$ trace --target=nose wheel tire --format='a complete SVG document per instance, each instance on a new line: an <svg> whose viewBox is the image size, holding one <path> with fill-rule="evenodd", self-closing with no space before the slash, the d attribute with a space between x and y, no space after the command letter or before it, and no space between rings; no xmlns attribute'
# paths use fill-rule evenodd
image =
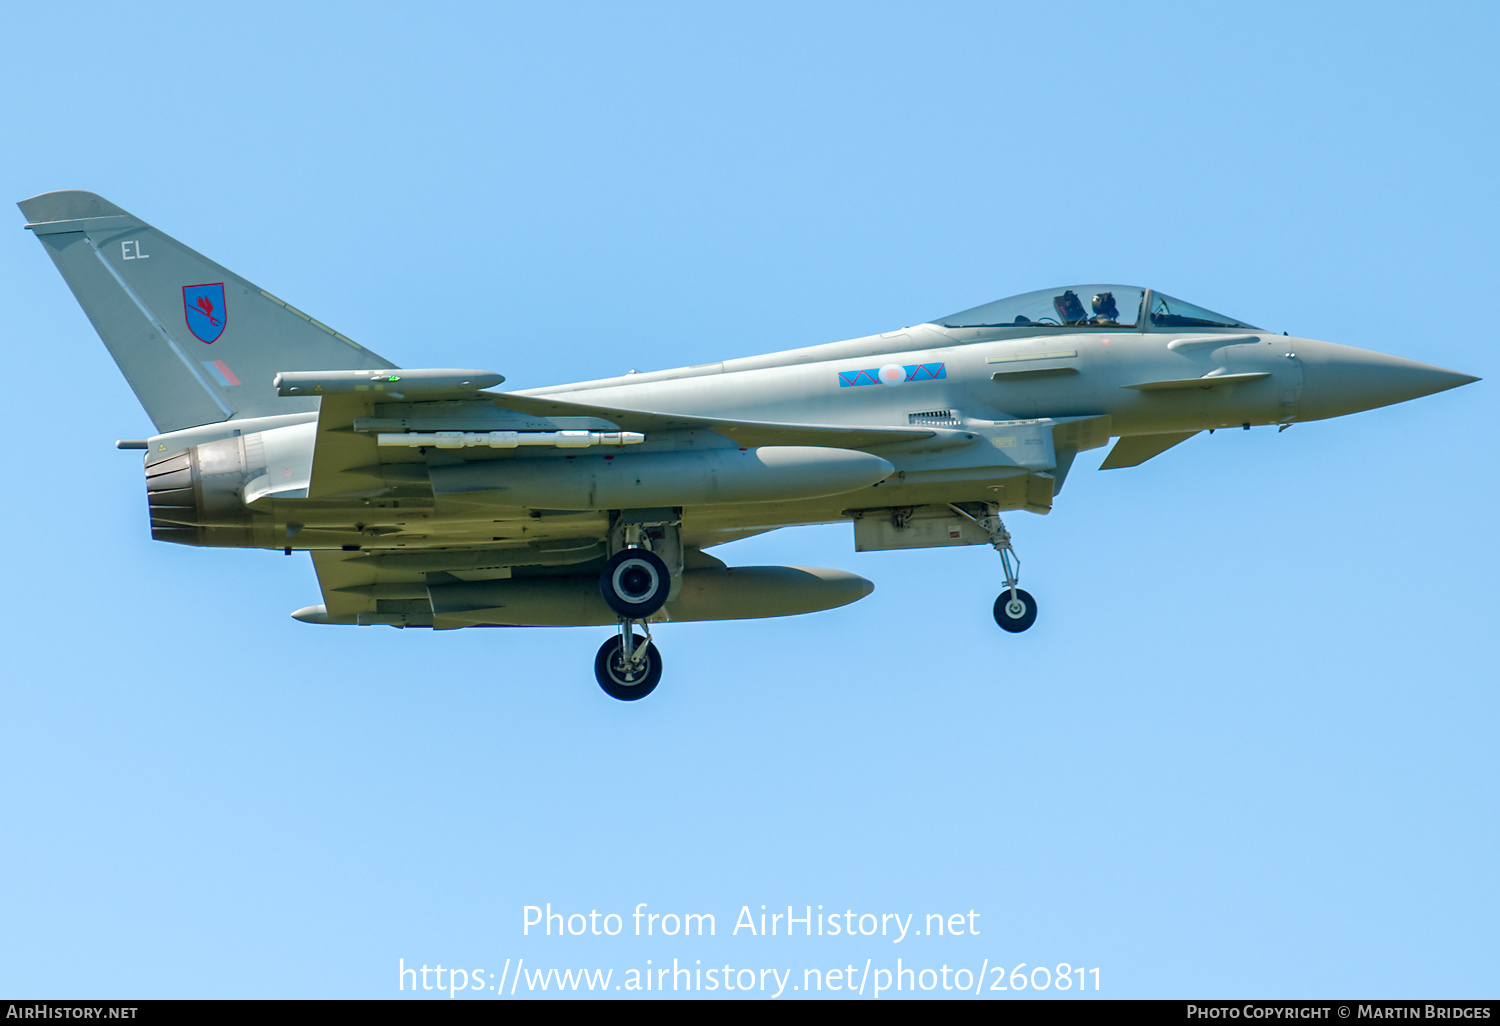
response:
<svg viewBox="0 0 1500 1026"><path fill-rule="evenodd" d="M666 565L661 558L645 548L628 548L622 550L609 559L600 574L600 586L602 597L612 610L625 619L646 619L659 610L666 601L671 587L671 578Z"/></svg>
<svg viewBox="0 0 1500 1026"><path fill-rule="evenodd" d="M1001 628L1012 633L1023 632L1032 626L1036 619L1037 607L1034 598L1024 590L1015 588L1014 595L1008 588L996 599L993 610L994 619Z"/></svg>
<svg viewBox="0 0 1500 1026"><path fill-rule="evenodd" d="M622 638L618 634L603 644L596 655L595 672L599 685L610 697L623 701L635 701L648 696L659 683L662 673L662 661L656 646L641 635L634 635L634 647L638 657L633 664L627 665L623 652Z"/></svg>

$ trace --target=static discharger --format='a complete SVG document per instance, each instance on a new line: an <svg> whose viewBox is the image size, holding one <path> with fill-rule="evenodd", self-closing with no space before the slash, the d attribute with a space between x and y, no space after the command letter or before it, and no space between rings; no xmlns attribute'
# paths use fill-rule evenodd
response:
<svg viewBox="0 0 1500 1026"><path fill-rule="evenodd" d="M506 449L524 446L548 446L560 448L583 448L597 445L616 446L637 444L645 441L645 435L637 432L605 432L582 430L560 430L531 432L511 431L473 432L453 431L378 433L377 441L378 446L432 447L442 449L485 447Z"/></svg>

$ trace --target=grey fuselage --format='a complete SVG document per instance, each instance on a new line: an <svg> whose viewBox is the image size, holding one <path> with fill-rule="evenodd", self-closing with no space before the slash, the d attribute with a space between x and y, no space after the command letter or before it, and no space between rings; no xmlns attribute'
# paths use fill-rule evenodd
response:
<svg viewBox="0 0 1500 1026"><path fill-rule="evenodd" d="M1331 343L1243 329L1152 331L1125 329L945 328L925 323L896 332L753 357L515 393L592 406L760 422L874 428L925 427L928 438L860 447L890 462L895 473L873 485L828 496L767 502L697 503L690 480L683 483L682 505L685 540L700 548L782 526L847 520L864 510L966 503L1046 513L1075 453L1121 436L1184 436L1200 430L1243 425L1289 425L1396 402L1473 380L1429 365ZM253 530L207 544L247 544L270 548L339 548L350 545L454 546L497 542L493 524L513 520L531 542L598 534L604 511L552 511L540 519L530 504L502 505L449 496L400 498L400 479L388 480L389 506L376 494L343 502L304 499L245 489L246 501L261 494ZM265 433L264 451L273 454L262 476L272 484L306 482L311 472L314 415L304 413ZM732 447L735 443L708 432L676 432L654 436L615 455L581 454L573 467L614 458L627 461L668 449ZM258 421L233 421L152 438L151 449L165 451L255 429ZM879 383L881 368L902 369L896 384ZM509 459L557 457L522 452Z"/></svg>

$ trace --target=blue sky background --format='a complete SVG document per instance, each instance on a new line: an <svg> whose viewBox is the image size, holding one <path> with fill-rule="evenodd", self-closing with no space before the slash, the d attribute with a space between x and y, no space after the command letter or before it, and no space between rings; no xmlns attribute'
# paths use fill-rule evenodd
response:
<svg viewBox="0 0 1500 1026"><path fill-rule="evenodd" d="M608 700L589 671L605 629L435 632L305 626L286 614L320 599L307 557L184 548L150 541L138 455L111 448L150 425L19 213L1 250L10 442L0 748L0 994L37 997L396 996L397 961L499 972L503 962L624 969L672 961L751 967L933 966L1096 965L1110 997L1494 997L1498 983L1495 450L1497 11L1491 4L435 4L7 5L1 82L5 199L66 187L94 190L404 366L488 366L518 388L745 355L880 332L1013 293L1083 280L1142 283L1271 329L1395 353L1487 377L1461 390L1336 421L1200 437L1135 470L1094 473L1103 450L1082 457L1052 516L1009 516L1042 617L1028 635L1002 635L989 618L1001 568L984 548L856 555L846 525L784 531L717 550L730 563L838 566L872 578L878 590L856 606L801 618L664 627L665 683L638 705ZM879 913L979 912L980 937L731 938L738 909L763 905ZM521 907L549 902L561 910L714 912L716 938L522 938Z"/></svg>

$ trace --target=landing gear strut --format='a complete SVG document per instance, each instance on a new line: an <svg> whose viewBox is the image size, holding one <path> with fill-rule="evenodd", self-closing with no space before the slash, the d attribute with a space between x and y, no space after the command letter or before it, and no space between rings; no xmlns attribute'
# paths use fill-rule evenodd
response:
<svg viewBox="0 0 1500 1026"><path fill-rule="evenodd" d="M1028 629L1034 624L1037 614L1037 603L1030 593L1018 587L1020 561L1013 548L1010 534L998 514L988 513L982 517L976 517L956 505L949 505L953 510L986 530L991 544L1001 557L1006 586L994 603L993 616L998 626L1010 633L1019 633Z"/></svg>
<svg viewBox="0 0 1500 1026"><path fill-rule="evenodd" d="M611 556L600 573L600 589L603 599L619 617L619 634L600 647L595 660L595 677L605 693L618 700L633 701L648 696L662 677L662 659L651 638L647 620L661 609L671 595L675 581L680 580L684 565L680 535L680 510L624 510L614 516L610 531ZM638 625L645 633L643 637L635 632Z"/></svg>

